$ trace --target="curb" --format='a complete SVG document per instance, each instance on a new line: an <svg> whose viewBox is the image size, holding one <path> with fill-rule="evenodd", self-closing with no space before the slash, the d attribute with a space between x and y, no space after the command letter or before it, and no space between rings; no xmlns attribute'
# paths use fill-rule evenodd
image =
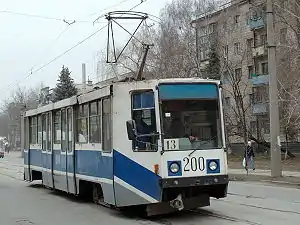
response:
<svg viewBox="0 0 300 225"><path fill-rule="evenodd" d="M271 176L260 175L256 175L250 174L251 175L241 174L229 174L229 181L239 181L260 182L269 183L277 185L291 186L295 187L300 188L300 183L296 182L287 181L281 180L273 180L269 177ZM292 177L284 177L281 179L287 178L287 179Z"/></svg>

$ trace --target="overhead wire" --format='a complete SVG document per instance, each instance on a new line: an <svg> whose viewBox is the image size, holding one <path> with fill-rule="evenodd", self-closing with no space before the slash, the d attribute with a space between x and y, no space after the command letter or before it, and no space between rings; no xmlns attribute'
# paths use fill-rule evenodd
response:
<svg viewBox="0 0 300 225"><path fill-rule="evenodd" d="M86 16L93 16L101 13L105 11L110 8L113 8L124 3L128 1L131 1L129 0L122 0L122 1L111 6L109 6L98 12L93 13Z"/></svg>
<svg viewBox="0 0 300 225"><path fill-rule="evenodd" d="M9 85L8 86L4 91L6 91L11 87L20 83L21 81L26 79L33 75L33 74L38 72L40 71L57 60L71 51L91 38L104 29L109 25L107 23L106 25L102 27L88 36L82 40L80 41L76 44L65 51L58 55L48 62L44 64L38 68L33 71L32 71L22 79L17 81L16 82ZM129 10L127 11L131 11L141 5L145 1L141 1L141 2L133 7Z"/></svg>
<svg viewBox="0 0 300 225"><path fill-rule="evenodd" d="M23 13L11 11L5 10L0 10L0 13L10 14L14 15L30 17L35 18L43 19L48 20L52 20L56 21L65 22L67 23L68 21L65 19L58 18L47 16L39 15L35 14ZM91 23L91 21L87 21L81 20L76 21L74 20L75 22L84 23Z"/></svg>
<svg viewBox="0 0 300 225"><path fill-rule="evenodd" d="M45 48L43 52L45 53L46 51L47 50L57 42L66 32L70 27L70 25L69 25L65 27L57 36L47 47L48 48ZM37 63L33 65L30 70L31 72L37 65Z"/></svg>
<svg viewBox="0 0 300 225"><path fill-rule="evenodd" d="M82 40L75 45L65 51L57 56L53 58L53 59L46 63L41 66L35 70L30 72L27 76L26 76L21 80L24 80L28 78L35 73L36 73L43 69L54 62L58 59L65 55L71 51L75 48L77 47L88 40L102 30L108 26L106 25L99 29ZM16 84L12 84L8 86L8 89L12 86ZM22 81L17 81L17 83L20 83Z"/></svg>

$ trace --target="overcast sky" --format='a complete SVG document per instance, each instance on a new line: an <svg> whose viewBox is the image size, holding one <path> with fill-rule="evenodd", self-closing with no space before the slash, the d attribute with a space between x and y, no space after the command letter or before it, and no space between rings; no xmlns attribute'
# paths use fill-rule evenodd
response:
<svg viewBox="0 0 300 225"><path fill-rule="evenodd" d="M105 48L107 35L107 30L105 29L84 43L46 67L42 70L24 79L32 69L33 71L62 53L107 23L103 17L97 24L93 25L93 21L100 15L108 11L121 10L128 10L142 1L140 0L112 0L108 1L102 0L27 0L0 0L1 4L0 9L0 27L1 31L0 40L0 50L1 90L0 101L6 99L13 90L17 82L21 86L33 87L37 85L41 82L48 86L53 86L56 82L58 74L63 64L69 67L71 71L76 83L81 82L81 63L87 63L87 74L96 82L96 68L95 64L97 52ZM160 9L166 4L172 0L147 0L135 10L157 15L158 17ZM70 26L59 20L38 18L7 13L8 12L31 14L71 21L77 19L76 23ZM125 41L120 32L116 39L121 44ZM129 29L133 28L134 24L128 22ZM112 8L107 8L117 4L119 5Z"/></svg>

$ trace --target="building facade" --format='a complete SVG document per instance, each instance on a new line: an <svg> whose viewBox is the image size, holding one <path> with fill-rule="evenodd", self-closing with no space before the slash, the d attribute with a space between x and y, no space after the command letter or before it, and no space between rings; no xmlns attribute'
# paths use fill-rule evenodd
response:
<svg viewBox="0 0 300 225"><path fill-rule="evenodd" d="M267 37L266 10L266 1L262 0L240 0L235 1L216 12L204 15L192 22L196 30L196 36L198 59L202 74L209 76L206 72L208 66L215 66L210 64L210 55L211 51L216 51L220 60L219 67L221 78L224 84L224 106L227 126L236 126L238 130L242 119L246 119L247 130L251 132L254 137L261 138L268 141L270 132L269 117L269 79L268 60ZM282 49L280 45L287 37L289 27L278 20L275 23L275 27L278 62L287 55L280 57ZM294 0L273 2L276 6L287 11L291 10L294 5L290 5ZM230 135L231 142L238 143L243 141L240 136L232 133ZM282 140L286 139L284 134Z"/></svg>

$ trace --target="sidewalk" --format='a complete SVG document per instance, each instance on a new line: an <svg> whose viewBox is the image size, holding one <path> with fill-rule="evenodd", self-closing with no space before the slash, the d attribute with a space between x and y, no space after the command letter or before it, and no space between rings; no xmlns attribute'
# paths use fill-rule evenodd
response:
<svg viewBox="0 0 300 225"><path fill-rule="evenodd" d="M269 170L264 170L258 169L254 171L249 169L249 173L248 176L245 169L230 169L229 167L228 171L229 175L229 179L232 181L251 181L266 182L280 185L285 185L292 186L300 188L300 172L292 171L283 171L282 173L283 177L275 178L271 177L271 171Z"/></svg>
<svg viewBox="0 0 300 225"><path fill-rule="evenodd" d="M9 152L11 153L5 153L5 154L4 158L1 158L0 161L0 174L3 175L11 177L17 179L22 180L23 178L23 173L24 169L23 164L23 158L21 158L21 152L13 151Z"/></svg>

